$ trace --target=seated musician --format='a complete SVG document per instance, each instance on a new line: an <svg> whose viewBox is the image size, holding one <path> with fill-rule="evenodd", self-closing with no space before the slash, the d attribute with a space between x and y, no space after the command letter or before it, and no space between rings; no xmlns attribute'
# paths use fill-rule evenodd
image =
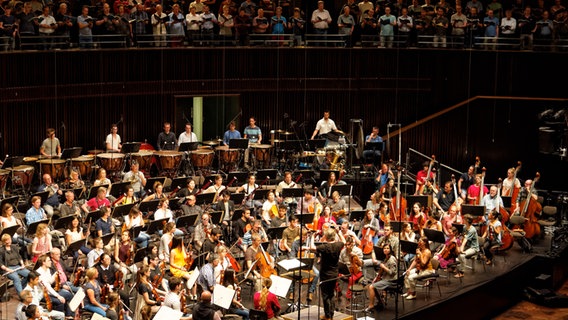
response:
<svg viewBox="0 0 568 320"><path fill-rule="evenodd" d="M27 226L31 225L33 223L38 221L47 219L48 217L45 211L41 206L41 197L39 196L33 196L31 200L31 205L32 205L27 211L25 215L25 219Z"/></svg>
<svg viewBox="0 0 568 320"><path fill-rule="evenodd" d="M397 260L391 249L390 245L387 242L382 248L385 255L384 260L378 264L379 270L375 278L372 282L367 288L369 297L369 303L368 307L366 311L369 311L375 308L375 298L378 291L381 296L379 299L379 306L384 304L382 296L384 290L393 285L392 281L396 279L397 275Z"/></svg>
<svg viewBox="0 0 568 320"><path fill-rule="evenodd" d="M381 248L385 246L386 244L390 245L392 255L393 254L396 258L399 254L399 239L393 233L392 228L388 223L384 228L383 232L383 236L380 237L376 245Z"/></svg>
<svg viewBox="0 0 568 320"><path fill-rule="evenodd" d="M261 289L257 291L254 295L253 300L255 310L260 310L265 311L267 315L267 319L274 320L272 319L277 319L276 315L280 312L281 307L280 306L279 301L276 295L269 291L269 289L272 285L272 280L269 278L263 278L261 284Z"/></svg>
<svg viewBox="0 0 568 320"><path fill-rule="evenodd" d="M489 193L485 194L481 200L480 205L486 206L485 207L485 215L488 215L489 212L493 210L499 210L499 208L503 208L503 201L500 195L498 195L498 187L494 185L489 188Z"/></svg>
<svg viewBox="0 0 568 320"><path fill-rule="evenodd" d="M175 237L172 241L172 249L170 252L170 271L174 277L177 277L186 280L186 286L188 286L190 282L187 282L190 278L193 271L192 269L193 261L191 252L186 251L185 246L183 242L183 238L179 237ZM189 295L191 300L196 300L196 287L194 284L193 288L187 288L192 290Z"/></svg>
<svg viewBox="0 0 568 320"><path fill-rule="evenodd" d="M500 214L494 210L488 214L487 228L481 238L484 238L483 246L486 260L486 264L489 265L492 263L493 253L493 248L502 244L502 238L503 228L499 218L500 218Z"/></svg>
<svg viewBox="0 0 568 320"><path fill-rule="evenodd" d="M426 228L435 230L439 231L443 231L443 229L442 222L439 221L432 212L429 212L428 215L428 219L426 222Z"/></svg>
<svg viewBox="0 0 568 320"><path fill-rule="evenodd" d="M183 313L185 309L185 305L182 305L181 300L181 296L185 295L185 289L182 289L182 284L181 279L176 277L172 277L168 284L169 290L165 296L164 299L163 305L172 309ZM189 320L193 317L186 316L182 316L179 320Z"/></svg>
<svg viewBox="0 0 568 320"><path fill-rule="evenodd" d="M278 183L276 187L275 194L277 201L286 205L288 205L292 203L296 203L295 199L291 197L284 198L282 197L282 193L283 189L290 188L298 188L298 186L296 182L292 181L292 174L289 170L284 173L284 179Z"/></svg>
<svg viewBox="0 0 568 320"><path fill-rule="evenodd" d="M115 240L114 251L114 255L115 267L121 271L123 277L122 282L125 283L127 279L127 275L130 274L135 275L138 267L134 263L134 256L136 251L136 247L135 242L132 241L130 237L130 233L127 229L121 232L121 237L119 242Z"/></svg>
<svg viewBox="0 0 568 320"><path fill-rule="evenodd" d="M458 214L457 206L455 205L451 205L446 214L443 216L442 221L442 227L444 234L448 237L452 235L453 234L451 230L454 223L459 224L463 224L463 220L462 216Z"/></svg>
<svg viewBox="0 0 568 320"><path fill-rule="evenodd" d="M231 231L229 227L231 225L231 221L235 208L235 203L230 199L231 193L227 190L223 190L220 194L220 198L218 202L213 205L213 210L218 211L222 211L223 213L220 226L223 232L223 238L228 241L230 239L230 235Z"/></svg>
<svg viewBox="0 0 568 320"><path fill-rule="evenodd" d="M341 180L338 180L336 176L334 171L331 171L329 174L328 180L323 182L322 183L320 187L321 192L320 193L319 197L319 201L323 204L327 202L326 200L327 198L331 198L331 189L334 185L341 184L345 184L345 182Z"/></svg>
<svg viewBox="0 0 568 320"><path fill-rule="evenodd" d="M470 186L467 190L467 202L470 204L479 204L479 198L481 190L481 174L480 176L479 174L475 176L474 184ZM487 194L488 190L486 186L483 186L483 195Z"/></svg>
<svg viewBox="0 0 568 320"><path fill-rule="evenodd" d="M176 193L176 197L179 198L182 203L184 200L188 200L190 195L194 195L198 193L200 191L196 188L196 184L195 182L192 178L188 178L186 182L186 187L181 189Z"/></svg>
<svg viewBox="0 0 568 320"><path fill-rule="evenodd" d="M69 180L67 184L67 187L71 189L81 189L83 193L84 192L86 191L86 187L84 181L80 179L78 170L72 169L69 176Z"/></svg>
<svg viewBox="0 0 568 320"><path fill-rule="evenodd" d="M345 243L348 238L352 237L354 242L357 247L360 247L361 243L361 241L354 231L351 230L348 221L343 221L340 225L338 233L337 233L341 240L341 241Z"/></svg>
<svg viewBox="0 0 568 320"><path fill-rule="evenodd" d="M282 238L279 243L281 244L278 247L281 252L288 255L289 258L295 258L292 255L291 248L294 240L300 236L300 231L298 217L294 216L290 218L290 223L288 227L282 233Z"/></svg>
<svg viewBox="0 0 568 320"><path fill-rule="evenodd" d="M211 254L215 252L215 250L218 246L222 244L222 241L220 241L220 237L222 236L222 232L220 228L215 227L207 234L207 238L203 241L203 244L201 248L201 252L204 253L208 252L208 254L204 256L206 260Z"/></svg>
<svg viewBox="0 0 568 320"><path fill-rule="evenodd" d="M160 200L166 198L167 200L167 196L163 193L163 186L161 182L157 181L156 181L153 186L153 193L152 193L145 197L142 201L144 202L152 200Z"/></svg>
<svg viewBox="0 0 568 320"><path fill-rule="evenodd" d="M57 272L59 277L59 281L61 288L66 290L72 293L76 293L79 288L73 285L69 278L66 274L72 274L74 270L73 267L68 265L64 263L61 257L61 248L55 247L50 251L50 256L52 260L52 268Z"/></svg>
<svg viewBox="0 0 568 320"><path fill-rule="evenodd" d="M102 286L108 286L109 292L117 292L124 303L129 303L129 294L124 285L125 283L124 274L119 265L115 263L115 264L112 263L112 259L110 255L105 253L100 256L100 262L96 264L95 268L98 274L97 279L98 283ZM115 284L120 284L119 281L122 281L122 288L116 287ZM133 277L134 280L135 273ZM121 276L121 278L117 277Z"/></svg>
<svg viewBox="0 0 568 320"><path fill-rule="evenodd" d="M466 214L464 217L465 226L464 224L464 235L461 246L459 250L459 261L458 270L455 277L459 278L464 276L465 264L466 258L471 257L480 251L477 230L472 224L473 222L473 216Z"/></svg>
<svg viewBox="0 0 568 320"><path fill-rule="evenodd" d="M0 249L0 269L2 274L6 274L6 277L12 281L18 295L22 292L23 287L26 287L29 270L25 268L24 261L19 252L17 245L12 245L12 237L8 234L2 234L1 240L3 245Z"/></svg>
<svg viewBox="0 0 568 320"><path fill-rule="evenodd" d="M153 286L156 290L161 296L165 296L167 293L168 282L176 278L181 284L181 278L175 277L170 277L169 280L165 278L167 265L166 267L165 262L161 262L157 254L150 253L147 258L148 258L148 266L150 270L150 274L149 279Z"/></svg>
<svg viewBox="0 0 568 320"><path fill-rule="evenodd" d="M169 200L166 198L161 198L158 205L157 209L154 213L154 220L167 219L168 219L167 222L172 222L174 221L172 212L169 208Z"/></svg>
<svg viewBox="0 0 568 320"><path fill-rule="evenodd" d="M93 249L87 254L87 267L90 268L94 267L100 260L101 255L104 253L103 247L104 249L104 244L103 239L99 237L92 240L92 245Z"/></svg>
<svg viewBox="0 0 568 320"><path fill-rule="evenodd" d="M139 315L143 308L150 305L151 310L151 314L157 313L160 307L162 298L158 295L157 297L153 291L153 287L149 279L150 274L150 270L148 266L143 266L138 270L137 277L137 289L136 287L137 294L136 305L134 310L134 316Z"/></svg>
<svg viewBox="0 0 568 320"><path fill-rule="evenodd" d="M220 200L220 193L227 189L223 184L223 178L221 175L217 175L215 178L214 184L203 191L203 193L215 193L215 196L213 202L216 202Z"/></svg>
<svg viewBox="0 0 568 320"><path fill-rule="evenodd" d="M198 223L194 230L193 237L193 245L195 249L199 252L202 250L202 246L206 239L213 229L214 226L210 223L210 217L208 213L203 213L200 220L200 223Z"/></svg>
<svg viewBox="0 0 568 320"><path fill-rule="evenodd" d="M158 254L159 258L163 261L170 262L170 254L172 242L174 237L174 233L176 229L174 222L168 222L164 227L162 236L161 236L158 250Z"/></svg>
<svg viewBox="0 0 568 320"><path fill-rule="evenodd" d="M212 294L208 291L203 291L200 297L200 301L193 306L192 313L192 319L202 319L221 320L220 311L215 311L213 304L211 303L212 299Z"/></svg>
<svg viewBox="0 0 568 320"><path fill-rule="evenodd" d="M367 163L373 163L376 167L380 163L381 155L384 149L384 145L383 148L372 150L374 149L364 150L363 152L363 156ZM379 130L378 126L373 126L371 133L365 137L365 143L372 142L374 143L383 142L382 136L379 136Z"/></svg>
<svg viewBox="0 0 568 320"><path fill-rule="evenodd" d="M381 190L382 187L386 184L388 179L391 178L394 180L394 175L392 171L389 168L387 164L383 163L380 170L379 169L379 173L375 179L375 183L377 188L377 190Z"/></svg>
<svg viewBox="0 0 568 320"><path fill-rule="evenodd" d="M203 208L200 206L196 204L196 196L192 194L187 196L187 200L182 206L181 204L181 209L183 213L182 215L184 216L189 215L198 215L198 218L202 216L203 212Z"/></svg>
<svg viewBox="0 0 568 320"><path fill-rule="evenodd" d="M224 245L223 246L222 244L217 246L214 250L214 251L219 257L219 263L215 268L215 277L216 283L221 284L222 284L222 280L223 274L226 269L232 268L231 262L227 256L228 252L228 248Z"/></svg>
<svg viewBox="0 0 568 320"><path fill-rule="evenodd" d="M81 207L75 200L75 195L73 191L69 190L65 192L65 196L66 200L63 204L60 205L60 217L63 217L72 215L76 215L81 216Z"/></svg>
<svg viewBox="0 0 568 320"><path fill-rule="evenodd" d="M277 203L275 199L275 193L271 191L267 194L267 198L263 204L261 210L262 225L266 228L270 226L272 218L277 215L278 208Z"/></svg>
<svg viewBox="0 0 568 320"><path fill-rule="evenodd" d="M423 187L421 191L420 190L420 195L430 195L435 196L439 193L439 189L436 182L436 177L435 179L436 172L435 168L432 168L432 174L434 174L434 178L430 179L426 179Z"/></svg>
<svg viewBox="0 0 568 320"><path fill-rule="evenodd" d="M249 209L245 209L242 214L241 218L236 221L235 222L233 226L233 239L237 241L239 243L238 247L243 248L243 252L247 249L242 247L242 243L244 235L247 232L252 228L251 219L251 212Z"/></svg>
<svg viewBox="0 0 568 320"><path fill-rule="evenodd" d="M219 263L219 254L213 253L209 255L207 260L208 262L201 267L199 275L197 279L197 284L201 286L202 291L206 291L213 292L215 287L216 283L214 272L215 269Z"/></svg>
<svg viewBox="0 0 568 320"><path fill-rule="evenodd" d="M227 311L227 313L240 315L244 319L249 319L249 312L242 303L241 294L241 289L236 280L235 270L230 269L226 269L222 272L224 272L222 285L225 287L237 291L234 297L230 307Z"/></svg>
<svg viewBox="0 0 568 320"><path fill-rule="evenodd" d="M505 196L512 196L514 188L515 189L521 189L521 184L519 179L515 177L515 168L509 168L507 171L507 178L503 179L501 194Z"/></svg>
<svg viewBox="0 0 568 320"><path fill-rule="evenodd" d="M416 242L416 234L412 228L411 224L407 222L403 222L401 229L402 228L400 235L401 240L403 240L411 242ZM402 252L403 258L407 265L409 264L411 260L415 257L415 254L411 252Z"/></svg>
<svg viewBox="0 0 568 320"><path fill-rule="evenodd" d="M134 206L131 209L128 215L124 216L123 230L129 231L133 228L138 227L144 227L145 225L143 217L141 212L138 207ZM140 231L137 236L134 240L139 248L146 248L150 240L150 236L144 231Z"/></svg>
<svg viewBox="0 0 568 320"><path fill-rule="evenodd" d="M113 221L110 216L111 211L110 211L109 207L104 206L100 208L100 210L102 215L95 223L95 228L97 235L97 237L101 237L110 233L114 233L115 231L115 227Z"/></svg>
<svg viewBox="0 0 568 320"><path fill-rule="evenodd" d="M257 208L262 206L262 203L258 200L253 200L254 195L253 193L259 186L255 183L256 179L255 175L250 175L247 183L237 188L236 192L239 193L243 192L245 193L244 204L248 207L253 208L253 207Z"/></svg>
<svg viewBox="0 0 568 320"><path fill-rule="evenodd" d="M418 242L418 246L416 252L415 258L410 265L406 271L404 282L408 292L403 295L407 300L411 300L416 299L416 286L417 278L423 277L428 275L434 273L431 261L432 257L432 254L428 247L428 238L424 236L421 236Z"/></svg>
<svg viewBox="0 0 568 320"><path fill-rule="evenodd" d="M379 211L379 207L381 202L381 195L379 191L372 193L369 200L367 201L366 205L365 210L372 210L376 215Z"/></svg>
<svg viewBox="0 0 568 320"><path fill-rule="evenodd" d="M106 195L110 202L114 202L116 199L111 195L110 194L110 189L112 185L111 181L107 177L107 172L104 168L100 168L97 174L97 176L94 182L93 181L93 186L106 186Z"/></svg>
<svg viewBox="0 0 568 320"><path fill-rule="evenodd" d="M124 174L122 181L125 182L131 182L129 187L133 188L134 194L135 192L136 197L141 198L144 196L144 188L146 185L147 180L144 175L139 169L139 164L135 161L133 161L130 167L130 171Z"/></svg>
<svg viewBox="0 0 568 320"><path fill-rule="evenodd" d="M392 200L392 199L397 197L398 190L396 186L395 187L395 182L393 178L388 178L386 183L385 184L380 190L380 200L389 204L389 206Z"/></svg>
<svg viewBox="0 0 568 320"><path fill-rule="evenodd" d="M65 237L66 245L68 246L77 241L84 240L85 244L81 246L79 250L73 252L73 258L75 262L78 257L80 252L86 255L92 250L85 245L87 245L86 240L90 233L90 230L83 230L80 224L79 216L75 216L70 222L65 233Z"/></svg>
<svg viewBox="0 0 568 320"><path fill-rule="evenodd" d="M347 204L344 199L342 199L338 191L334 191L332 194L331 200L328 200L327 205L330 207L332 214L336 219L338 224L342 224L343 222L348 220L348 208Z"/></svg>
<svg viewBox="0 0 568 320"><path fill-rule="evenodd" d="M101 187L97 190L97 195L89 200L84 204L81 207L85 213L87 213L91 211L94 211L103 207L110 208L112 203L108 200L106 196L107 192L107 188Z"/></svg>
<svg viewBox="0 0 568 320"><path fill-rule="evenodd" d="M439 213L443 214L447 212L452 204L454 204L455 200L456 200L454 195L453 188L451 181L444 182L444 187L442 191L438 193L434 198L433 196L433 202L434 206L438 209Z"/></svg>
<svg viewBox="0 0 568 320"><path fill-rule="evenodd" d="M124 310L120 301L120 298L118 294L113 292L114 293L109 293L107 297L107 303L109 306L106 311L105 316L107 318L113 320L115 319L118 320L120 315L120 319L124 319L129 320L131 319L129 315L127 310Z"/></svg>
<svg viewBox="0 0 568 320"><path fill-rule="evenodd" d="M295 239L292 244L290 253L289 257L308 258L315 258L314 253L308 252L315 248L314 245L315 234L310 231L303 229L301 233L301 238ZM319 277L319 271L315 262L312 268L313 276L308 292L307 300L309 301L313 300L313 294L318 287ZM291 290L293 290L294 283L293 282Z"/></svg>
<svg viewBox="0 0 568 320"><path fill-rule="evenodd" d="M310 189L305 189L304 192L304 196L300 201L301 205L297 206L296 213L296 214L300 214L313 213L315 212L310 212L310 208L315 211L316 206L320 203L317 198L317 197L314 196L314 190Z"/></svg>
<svg viewBox="0 0 568 320"><path fill-rule="evenodd" d="M534 180L528 179L524 182L524 186L520 189L517 199L515 208L513 214L519 214L520 210L520 204L524 202L525 200L529 198L529 193L530 191L531 193L530 196L534 201L538 201L538 191L530 186L532 186ZM532 192L531 191L531 187L532 189Z"/></svg>
<svg viewBox="0 0 568 320"><path fill-rule="evenodd" d="M31 299L30 304L34 305L39 306L41 314L47 313L50 318L57 320L61 320L65 319L65 313L62 311L56 310L53 306L51 311L46 310L42 307L40 302L45 298L44 290L46 290L40 283L40 275L35 271L30 271L27 277L27 284L23 290L21 296L26 292L28 292L26 303Z"/></svg>
<svg viewBox="0 0 568 320"><path fill-rule="evenodd" d="M459 236L457 228L454 225L451 229L451 234L446 240L444 244L440 248L434 255L433 258L439 261L439 266L443 269L447 269L449 264L451 264L455 262L459 254L459 250L461 246L461 239L457 236Z"/></svg>
<svg viewBox="0 0 568 320"><path fill-rule="evenodd" d="M16 218L13 214L14 210L14 206L9 203L5 203L2 207L2 214L0 217L0 226L3 229L18 225L20 226L17 232L13 235L12 239L12 243L18 244L21 257L25 260L29 259L27 247L27 244L32 243L32 239L19 234L19 233L23 232L24 222L20 219Z"/></svg>
<svg viewBox="0 0 568 320"><path fill-rule="evenodd" d="M351 299L352 293L351 288L363 275L362 269L363 263L363 253L361 249L355 245L355 237L350 236L345 239L345 247L341 250L339 258L339 262L342 263L349 269L350 275L348 279L348 287L346 295L346 299Z"/></svg>
<svg viewBox="0 0 568 320"><path fill-rule="evenodd" d="M48 225L44 223L40 223L37 227L35 235L33 239L31 250L32 256L32 261L35 262L37 261L39 257L50 252L53 248L52 243L52 237L49 233Z"/></svg>
<svg viewBox="0 0 568 320"><path fill-rule="evenodd" d="M317 229L319 234L322 234L323 229L327 229L329 227L335 228L336 224L336 219L331 214L331 209L329 206L325 206L323 210L319 220L318 219L318 224Z"/></svg>
<svg viewBox="0 0 568 320"><path fill-rule="evenodd" d="M270 226L270 228L287 226L288 222L287 221L287 214L286 216L287 211L287 207L285 205L282 205L278 206L278 215L272 218Z"/></svg>
<svg viewBox="0 0 568 320"><path fill-rule="evenodd" d="M362 238L364 229L368 229L369 230L368 234L375 233L372 237L372 243L375 244L378 242L379 234L381 231L379 219L375 215L374 210L370 209L367 209L364 217L361 223L361 227L358 234L358 238ZM382 204L385 206L387 205ZM378 193L373 193L376 194Z"/></svg>
<svg viewBox="0 0 568 320"><path fill-rule="evenodd" d="M39 275L39 278L42 285L47 291L53 305L53 309L64 312L66 316L73 316L74 314L70 309L68 305L69 301L73 298L73 294L69 291L62 288L56 291L53 286L55 285L56 281L57 272L52 272L52 261L50 255L43 255L38 259L39 267L36 271Z"/></svg>
<svg viewBox="0 0 568 320"><path fill-rule="evenodd" d="M262 252L261 248L260 248L262 241L260 234L252 234L252 244L246 249L245 254L245 268L242 270L248 270L252 267L252 271L249 275L249 279L253 280L256 290L261 286L261 280L264 278L261 276L259 263L254 263L257 259L257 255Z"/></svg>
<svg viewBox="0 0 568 320"><path fill-rule="evenodd" d="M58 320L62 320L66 318L62 312L57 316L51 316L48 312L38 305L33 303L33 296L30 290L24 290L19 296L20 302L17 306L15 312L15 320L28 320L28 318L33 319L47 320L51 319Z"/></svg>
<svg viewBox="0 0 568 320"><path fill-rule="evenodd" d="M415 195L419 195L425 185L426 181L429 177L433 182L434 178L434 174L431 170L430 163L431 162L427 161L423 163L423 170L419 171L416 175L416 184ZM429 171L430 172L430 176L428 176Z"/></svg>
<svg viewBox="0 0 568 320"><path fill-rule="evenodd" d="M243 240L243 246L247 247L251 245L252 243L252 236L255 234L259 234L262 240L262 242L264 242L268 241L268 238L266 233L262 227L261 224L262 224L260 220L254 219L253 220L251 224L251 229L244 234L242 238Z"/></svg>
<svg viewBox="0 0 568 320"><path fill-rule="evenodd" d="M117 202L116 202L112 204L116 206L123 205L137 203L139 200L135 193L133 187L131 186L127 186L125 194L124 192L124 197Z"/></svg>
<svg viewBox="0 0 568 320"><path fill-rule="evenodd" d="M412 222L413 228L415 232L421 235L423 234L422 229L425 227L427 220L426 214L424 213L424 209L423 205L419 202L415 202L412 208L412 212L410 218L410 222Z"/></svg>

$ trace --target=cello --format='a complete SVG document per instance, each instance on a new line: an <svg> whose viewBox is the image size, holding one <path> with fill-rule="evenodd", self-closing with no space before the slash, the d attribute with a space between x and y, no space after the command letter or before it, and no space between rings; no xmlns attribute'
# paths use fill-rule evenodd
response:
<svg viewBox="0 0 568 320"><path fill-rule="evenodd" d="M497 205L497 212L499 212L501 216L501 222L504 226L509 220L509 214L505 208L500 206L499 202ZM498 180L498 190L497 197L500 198L501 198L502 179L500 177Z"/></svg>
<svg viewBox="0 0 568 320"><path fill-rule="evenodd" d="M262 246L263 245L259 245L260 250L256 255L256 259L259 267L261 276L265 278L271 277L269 276L271 275L277 275L277 273L272 264L274 262L274 258L271 256L267 255L267 254Z"/></svg>
<svg viewBox="0 0 568 320"><path fill-rule="evenodd" d="M502 244L499 248L499 251L504 251L509 249L513 246L514 242L514 238L505 223L509 220L509 215L506 209L499 204L498 201L496 211L500 213L502 228L503 228L501 240ZM503 179L499 178L498 197L500 197L502 180Z"/></svg>
<svg viewBox="0 0 568 320"><path fill-rule="evenodd" d="M426 187L427 182L431 179L432 169L433 166L436 160L435 159L435 155L432 155L429 165L426 177L425 178L425 179L421 185L418 192L419 195L423 195ZM432 185L434 185L434 181L432 181Z"/></svg>
<svg viewBox="0 0 568 320"><path fill-rule="evenodd" d="M537 172L529 191L527 189L527 198L519 204L519 208L521 208L520 215L526 218L526 220L523 225L523 229L525 232L525 238L531 239L536 236L540 235L540 226L537 221L539 219L535 216L542 211L542 205L536 200L532 197L535 187L536 182L540 179L540 174Z"/></svg>

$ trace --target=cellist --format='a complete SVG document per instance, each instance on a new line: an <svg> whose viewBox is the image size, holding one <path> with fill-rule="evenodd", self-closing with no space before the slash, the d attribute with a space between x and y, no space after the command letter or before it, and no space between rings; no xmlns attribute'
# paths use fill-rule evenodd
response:
<svg viewBox="0 0 568 320"><path fill-rule="evenodd" d="M254 281L255 289L259 289L261 286L262 275L261 274L260 265L257 260L257 256L261 251L260 244L261 246L261 236L258 234L252 234L252 243L247 249L245 253L245 257L246 269L251 269L251 271L248 278Z"/></svg>
<svg viewBox="0 0 568 320"><path fill-rule="evenodd" d="M498 187L494 185L490 187L489 193L484 196L481 200L480 205L486 206L485 207L485 213L486 219L489 212L497 208L499 208L503 207L503 203L502 199L498 193Z"/></svg>

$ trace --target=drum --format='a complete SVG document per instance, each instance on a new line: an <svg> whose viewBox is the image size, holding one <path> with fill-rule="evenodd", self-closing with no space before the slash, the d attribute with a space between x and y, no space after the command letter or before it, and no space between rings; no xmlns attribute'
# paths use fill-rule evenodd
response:
<svg viewBox="0 0 568 320"><path fill-rule="evenodd" d="M39 156L30 156L28 157L24 157L23 159L24 165L26 165L35 166L38 160L39 160Z"/></svg>
<svg viewBox="0 0 568 320"><path fill-rule="evenodd" d="M42 174L48 173L52 177L53 181L59 181L63 178L64 174L65 160L59 159L43 159L38 161ZM39 178L42 180L42 177Z"/></svg>
<svg viewBox="0 0 568 320"><path fill-rule="evenodd" d="M139 152L131 154L131 159L139 164L139 168L141 171L148 172L150 169L152 164L153 152L145 150L140 150Z"/></svg>
<svg viewBox="0 0 568 320"><path fill-rule="evenodd" d="M0 190L4 190L4 189L6 185L7 178L9 177L10 171L8 170L0 169Z"/></svg>
<svg viewBox="0 0 568 320"><path fill-rule="evenodd" d="M97 154L96 156L101 167L105 169L107 172L114 171L118 171L122 169L122 167L124 160L125 155L120 153L100 153L102 154Z"/></svg>
<svg viewBox="0 0 568 320"><path fill-rule="evenodd" d="M257 161L262 162L266 162L270 160L270 151L272 147L271 145L267 144L259 144L257 145L251 145L251 148L253 148L255 157Z"/></svg>
<svg viewBox="0 0 568 320"><path fill-rule="evenodd" d="M214 157L214 153L213 151L205 150L196 150L191 153L191 159L193 166L197 167L198 168L206 168L211 167Z"/></svg>
<svg viewBox="0 0 568 320"><path fill-rule="evenodd" d="M158 168L161 170L174 170L178 168L181 162L183 154L182 152L172 151L157 151L152 154L156 157Z"/></svg>
<svg viewBox="0 0 568 320"><path fill-rule="evenodd" d="M219 152L219 158L222 164L233 164L238 162L240 158L241 153L241 149L231 149L227 147L229 146L221 146L214 149Z"/></svg>
<svg viewBox="0 0 568 320"><path fill-rule="evenodd" d="M93 155L84 155L79 157L71 159L72 163L72 167L76 167L81 177L89 177L92 173L95 159Z"/></svg>
<svg viewBox="0 0 568 320"><path fill-rule="evenodd" d="M34 173L34 168L33 166L25 165L21 165L11 169L12 171L12 185L15 186L25 187L29 187L32 181Z"/></svg>

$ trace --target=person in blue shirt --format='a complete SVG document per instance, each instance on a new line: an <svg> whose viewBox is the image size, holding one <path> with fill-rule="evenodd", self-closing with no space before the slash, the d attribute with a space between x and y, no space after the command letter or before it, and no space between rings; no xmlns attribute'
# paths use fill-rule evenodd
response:
<svg viewBox="0 0 568 320"><path fill-rule="evenodd" d="M284 34L285 32L285 26L287 25L287 21L285 17L282 16L282 7L277 7L275 13L275 14L271 19L272 33L275 34Z"/></svg>
<svg viewBox="0 0 568 320"><path fill-rule="evenodd" d="M373 163L376 167L380 163L381 155L385 145L382 145L378 148L369 149L363 151L363 156L367 163ZM365 143L383 142L382 136L379 136L379 128L376 126L374 126L371 133L365 137Z"/></svg>
<svg viewBox="0 0 568 320"><path fill-rule="evenodd" d="M229 124L229 130L228 130L224 133L223 140L224 145L228 146L231 139L241 139L241 133L237 130L236 129L236 125L234 121L231 121Z"/></svg>

